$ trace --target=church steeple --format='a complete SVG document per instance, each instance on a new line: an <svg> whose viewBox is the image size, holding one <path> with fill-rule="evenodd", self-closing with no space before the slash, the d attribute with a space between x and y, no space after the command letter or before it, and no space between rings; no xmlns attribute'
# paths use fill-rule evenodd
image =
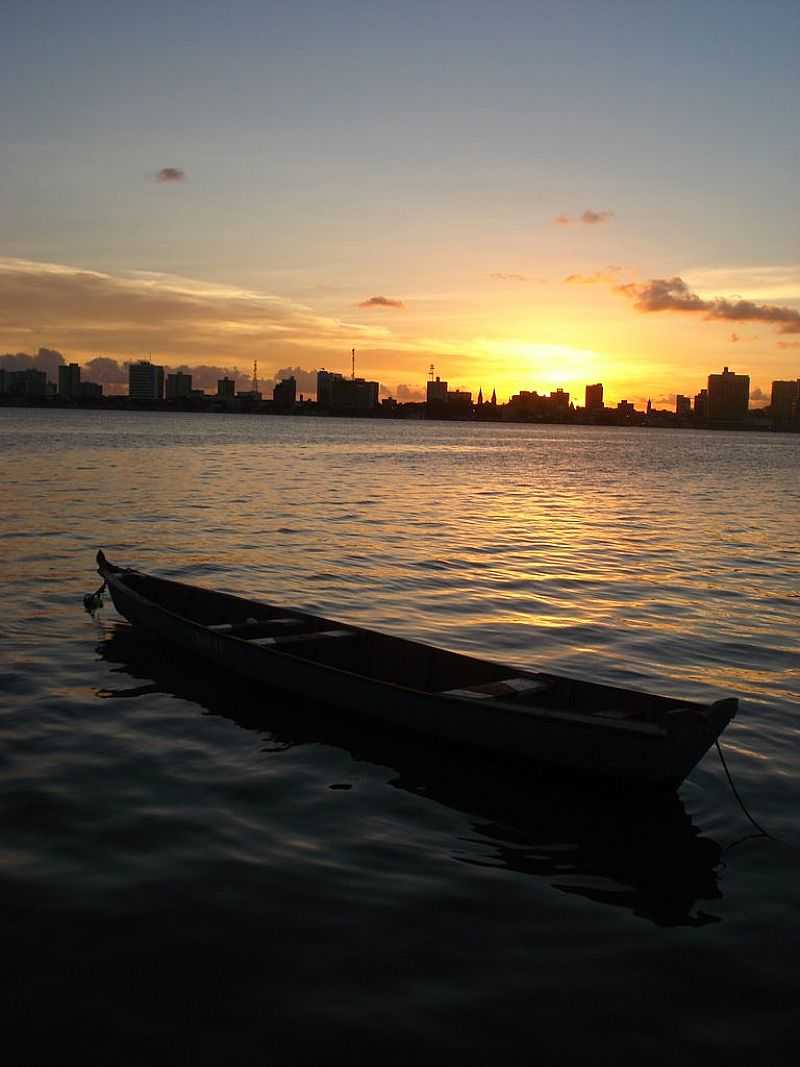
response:
<svg viewBox="0 0 800 1067"><path fill-rule="evenodd" d="M493 389L490 403L491 403L492 406L496 406L497 402L496 397L496 392L494 388Z"/></svg>
<svg viewBox="0 0 800 1067"><path fill-rule="evenodd" d="M484 401L483 402L482 388L479 388L479 392L477 400L477 404L478 406L482 406Z"/></svg>

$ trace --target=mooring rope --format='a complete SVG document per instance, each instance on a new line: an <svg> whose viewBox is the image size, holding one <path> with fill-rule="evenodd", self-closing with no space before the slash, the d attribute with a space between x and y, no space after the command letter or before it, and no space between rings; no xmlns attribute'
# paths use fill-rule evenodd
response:
<svg viewBox="0 0 800 1067"><path fill-rule="evenodd" d="M736 787L724 756L719 740L718 738L715 743L721 762L734 796L746 817L761 835L773 840L777 840L767 830L763 828L749 812Z"/></svg>

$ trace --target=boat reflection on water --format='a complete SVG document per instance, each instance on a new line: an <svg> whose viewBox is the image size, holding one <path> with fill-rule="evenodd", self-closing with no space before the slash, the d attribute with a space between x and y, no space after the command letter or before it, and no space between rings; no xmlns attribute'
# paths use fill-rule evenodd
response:
<svg viewBox="0 0 800 1067"><path fill-rule="evenodd" d="M626 909L660 926L699 926L719 921L699 903L722 898L716 874L722 852L716 842L699 834L677 793L637 796L614 795L580 780L566 780L552 772L511 767L488 756L407 735L382 733L375 724L330 713L329 708L270 692L268 704L245 685L204 670L197 660L171 649L168 656L125 624L115 624L97 650L120 674L144 683L103 690L101 697L123 698L163 692L198 704L208 713L230 719L242 727L270 735L269 750L321 743L346 750L354 759L393 769L389 784L468 816L476 833L472 843L459 839L452 852L463 863L503 868L549 881L556 890L602 904Z"/></svg>

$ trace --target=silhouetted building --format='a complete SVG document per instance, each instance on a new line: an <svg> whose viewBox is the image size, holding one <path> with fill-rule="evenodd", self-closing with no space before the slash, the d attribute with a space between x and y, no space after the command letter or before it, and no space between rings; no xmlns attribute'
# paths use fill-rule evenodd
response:
<svg viewBox="0 0 800 1067"><path fill-rule="evenodd" d="M0 367L0 395L7 393L7 373L4 368Z"/></svg>
<svg viewBox="0 0 800 1067"><path fill-rule="evenodd" d="M676 403L675 414L679 417L687 417L691 415L691 401L689 397L679 394L676 397Z"/></svg>
<svg viewBox="0 0 800 1067"><path fill-rule="evenodd" d="M624 417L630 417L636 413L634 405L625 399L618 402L617 409L616 409L619 414Z"/></svg>
<svg viewBox="0 0 800 1067"><path fill-rule="evenodd" d="M339 373L319 370L317 374L317 402L320 407L330 410L370 410L378 407L379 383L358 378L346 378Z"/></svg>
<svg viewBox="0 0 800 1067"><path fill-rule="evenodd" d="M750 380L748 375L737 375L726 367L721 374L711 374L708 378L708 417L714 419L738 420L746 417L749 404L749 392Z"/></svg>
<svg viewBox="0 0 800 1067"><path fill-rule="evenodd" d="M71 363L67 365L62 365L58 367L58 394L63 397L72 399L80 397L81 389L81 375L80 366L76 363Z"/></svg>
<svg viewBox="0 0 800 1067"><path fill-rule="evenodd" d="M587 412L593 412L602 411L604 407L603 394L603 387L602 382L585 386L585 408Z"/></svg>
<svg viewBox="0 0 800 1067"><path fill-rule="evenodd" d="M786 421L794 417L798 412L798 389L800 382L796 381L774 381L772 385L770 411L773 418L778 421Z"/></svg>
<svg viewBox="0 0 800 1067"><path fill-rule="evenodd" d="M163 398L164 388L164 368L143 360L129 364L129 396L134 399L145 400L159 400Z"/></svg>
<svg viewBox="0 0 800 1067"><path fill-rule="evenodd" d="M296 402L296 380L294 376L279 381L273 388L273 401L275 406L284 410L293 408Z"/></svg>
<svg viewBox="0 0 800 1067"><path fill-rule="evenodd" d="M460 390L448 390L446 396L447 404L462 407L471 407L472 403L472 395L470 391Z"/></svg>
<svg viewBox="0 0 800 1067"><path fill-rule="evenodd" d="M166 375L166 400L172 400L190 397L192 392L192 375L178 371Z"/></svg>
<svg viewBox="0 0 800 1067"><path fill-rule="evenodd" d="M217 398L232 399L235 397L235 380L227 377L225 377L217 382Z"/></svg>
<svg viewBox="0 0 800 1067"><path fill-rule="evenodd" d="M47 377L46 372L32 369L6 372L6 391L13 395L29 397L45 397L47 393Z"/></svg>
<svg viewBox="0 0 800 1067"><path fill-rule="evenodd" d="M551 392L549 398L554 413L561 414L565 414L569 411L570 401L569 393L560 388Z"/></svg>
<svg viewBox="0 0 800 1067"><path fill-rule="evenodd" d="M103 388L102 384L91 382L80 382L80 397L83 399L98 399L103 397Z"/></svg>
<svg viewBox="0 0 800 1067"><path fill-rule="evenodd" d="M436 402L443 403L447 401L448 385L447 381L441 381L438 376L433 380L427 381L426 398L427 403Z"/></svg>
<svg viewBox="0 0 800 1067"><path fill-rule="evenodd" d="M694 415L698 418L703 418L707 417L708 411L708 391L704 389L694 396Z"/></svg>

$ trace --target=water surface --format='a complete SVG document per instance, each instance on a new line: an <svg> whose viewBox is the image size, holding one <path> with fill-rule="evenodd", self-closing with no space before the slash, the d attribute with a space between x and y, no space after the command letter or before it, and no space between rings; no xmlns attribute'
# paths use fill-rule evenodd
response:
<svg viewBox="0 0 800 1067"><path fill-rule="evenodd" d="M775 1058L790 1044L798 914L798 739L800 562L797 551L800 437L559 427L1 409L4 490L0 526L5 575L0 633L0 731L2 735L2 929L12 988L5 1010L35 1064L62 1041L91 1062L285 1063L440 1059L582 1062L597 1056L732 1063ZM655 805L631 805L347 721L328 710L257 691L140 640L107 604L93 619L81 610L81 596L96 586L93 553L101 544L114 561L507 661L699 700L739 695L741 712L724 736L725 754L740 792L773 839L757 837L733 799L716 753L710 752L675 796Z"/></svg>

